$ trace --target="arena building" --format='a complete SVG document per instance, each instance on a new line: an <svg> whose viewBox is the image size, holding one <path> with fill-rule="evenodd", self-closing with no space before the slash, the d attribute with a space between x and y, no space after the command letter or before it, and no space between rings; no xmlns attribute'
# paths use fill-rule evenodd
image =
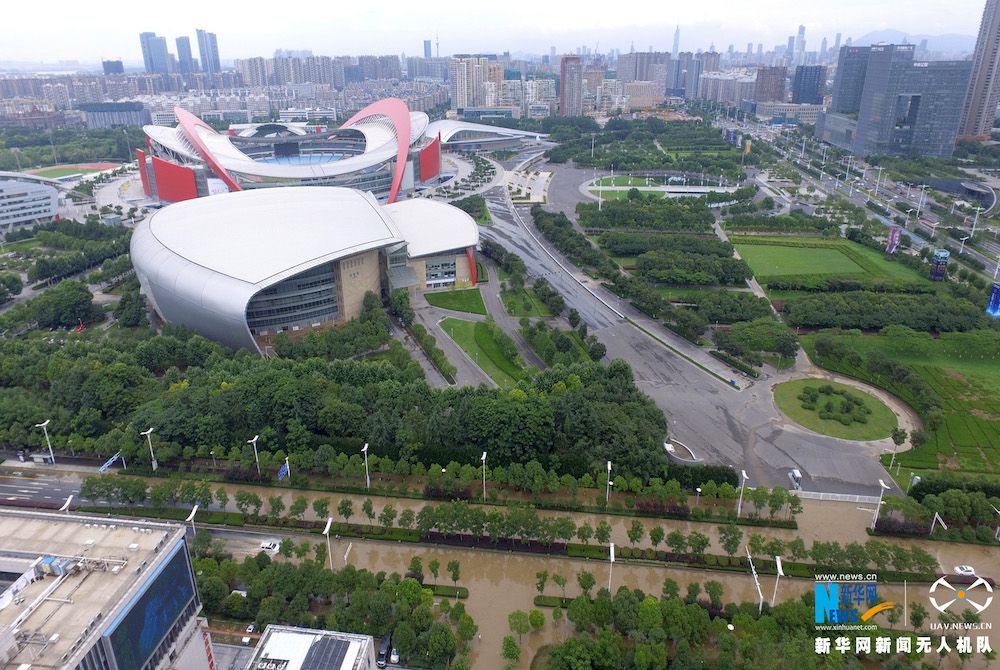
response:
<svg viewBox="0 0 1000 670"><path fill-rule="evenodd" d="M413 293L435 288L474 285L477 279L474 249L478 242L478 227L470 216L453 206L423 198L381 205L372 194L342 187L297 187L258 189L186 201L161 209L138 225L131 240L131 258L145 295L163 321L186 325L196 332L230 346L265 353L279 332L294 336L346 322L360 314L364 296L369 290L385 298L389 291L402 288Z"/></svg>
<svg viewBox="0 0 1000 670"><path fill-rule="evenodd" d="M48 222L58 217L59 199L59 189L65 189L65 185L53 179L13 172L0 172L0 239L18 228Z"/></svg>
<svg viewBox="0 0 1000 670"><path fill-rule="evenodd" d="M472 151L509 148L527 139L538 138L537 134L485 125L448 121L430 122L424 112L410 112L402 100L390 98L371 104L347 120L339 129L327 130L323 126L295 123L242 124L221 134L183 108L175 108L177 127L145 126L147 150L135 150L145 195L167 203L227 192L282 186L343 186L371 192L391 203L423 186L435 185L441 177L441 150Z"/></svg>

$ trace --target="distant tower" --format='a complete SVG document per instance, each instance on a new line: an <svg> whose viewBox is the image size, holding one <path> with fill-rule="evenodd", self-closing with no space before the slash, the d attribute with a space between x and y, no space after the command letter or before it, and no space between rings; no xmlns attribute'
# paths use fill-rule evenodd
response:
<svg viewBox="0 0 1000 670"><path fill-rule="evenodd" d="M423 57L426 59L430 59L432 56L432 51L431 47L432 45L431 40L423 40Z"/></svg>
<svg viewBox="0 0 1000 670"><path fill-rule="evenodd" d="M973 69L962 115L959 135L969 139L988 141L1000 94L1000 14L1000 0L987 0L983 14L975 50L973 56Z"/></svg>
<svg viewBox="0 0 1000 670"><path fill-rule="evenodd" d="M679 23L676 27L674 35L672 53L672 58L677 59L679 51L680 36Z"/></svg>
<svg viewBox="0 0 1000 670"><path fill-rule="evenodd" d="M800 65L804 63L805 43L805 26L800 24L795 41L795 64Z"/></svg>
<svg viewBox="0 0 1000 670"><path fill-rule="evenodd" d="M440 51L439 36L437 32L435 35L435 54L437 58L440 58Z"/></svg>
<svg viewBox="0 0 1000 670"><path fill-rule="evenodd" d="M931 262L931 271L930 278L935 281L942 281L946 278L948 264L950 256L950 251L943 249L934 249L933 256Z"/></svg>

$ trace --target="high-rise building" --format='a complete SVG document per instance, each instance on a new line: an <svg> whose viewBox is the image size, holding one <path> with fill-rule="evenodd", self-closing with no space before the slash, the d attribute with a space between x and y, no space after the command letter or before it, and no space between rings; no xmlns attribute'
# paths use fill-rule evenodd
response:
<svg viewBox="0 0 1000 670"><path fill-rule="evenodd" d="M672 53L671 51L672 58L676 59L678 57L679 51L680 36L679 23L676 27L673 40Z"/></svg>
<svg viewBox="0 0 1000 670"><path fill-rule="evenodd" d="M582 67L581 57L564 55L560 62L560 116L582 116L583 112L582 104L583 100Z"/></svg>
<svg viewBox="0 0 1000 670"><path fill-rule="evenodd" d="M423 58L428 59L432 57L432 44L431 40L423 40Z"/></svg>
<svg viewBox="0 0 1000 670"><path fill-rule="evenodd" d="M990 140L990 130L996 115L997 104L1000 100L1000 23L1000 0L987 0L980 25L980 29L973 58L973 68L969 86L963 107L963 111L959 134L964 138L986 141Z"/></svg>
<svg viewBox="0 0 1000 670"><path fill-rule="evenodd" d="M457 110L485 106L487 94L484 85L491 82L495 85L494 95L499 91L503 77L503 64L498 63L495 55L475 54L456 54L449 63L449 76L451 91L451 110Z"/></svg>
<svg viewBox="0 0 1000 670"><path fill-rule="evenodd" d="M786 90L787 68L783 66L758 66L756 75L755 98L758 102L778 101L786 101Z"/></svg>
<svg viewBox="0 0 1000 670"><path fill-rule="evenodd" d="M794 73L792 88L792 102L802 104L822 104L827 72L827 67L818 65L811 66L797 66Z"/></svg>
<svg viewBox="0 0 1000 670"><path fill-rule="evenodd" d="M124 68L122 60L104 60L102 63L103 72L105 75L124 74Z"/></svg>
<svg viewBox="0 0 1000 670"><path fill-rule="evenodd" d="M916 156L950 157L954 149L972 67L972 61L942 61L914 62L914 44L898 45L875 45L856 52L851 46L842 49L842 62L846 51L856 56L867 51L868 57L863 71L860 98L855 109L852 102L858 87L857 82L835 81L834 92L835 98L829 113L821 115L817 123L816 135L824 140L860 155L881 154ZM859 68L839 69L836 78L857 77Z"/></svg>
<svg viewBox="0 0 1000 670"><path fill-rule="evenodd" d="M825 60L828 48L828 42L826 37L823 37L820 48L818 57L820 62L824 62Z"/></svg>
<svg viewBox="0 0 1000 670"><path fill-rule="evenodd" d="M788 37L787 48L786 46L785 62L790 65L794 64L795 60L795 36L793 35Z"/></svg>
<svg viewBox="0 0 1000 670"><path fill-rule="evenodd" d="M794 64L799 65L804 64L805 54L805 25L799 25L794 45L795 47L794 60Z"/></svg>
<svg viewBox="0 0 1000 670"><path fill-rule="evenodd" d="M144 32L140 34L140 39L145 71L148 73L153 73L166 74L170 73L170 59L167 48L166 37L158 37L154 32Z"/></svg>
<svg viewBox="0 0 1000 670"><path fill-rule="evenodd" d="M618 58L617 73L618 79L624 82L641 81L654 81L654 65L666 65L670 60L670 54L663 52L632 52L627 54L623 54Z"/></svg>
<svg viewBox="0 0 1000 670"><path fill-rule="evenodd" d="M841 114L853 114L858 112L865 83L870 47L852 47L846 46L840 49L832 93L830 112Z"/></svg>
<svg viewBox="0 0 1000 670"><path fill-rule="evenodd" d="M717 72L721 70L721 54L715 51L710 51L701 53L700 58L703 64L703 72ZM748 44L747 56L750 56L752 52L752 44Z"/></svg>
<svg viewBox="0 0 1000 670"><path fill-rule="evenodd" d="M684 96L687 99L694 99L698 97L698 90L699 80L703 71L704 62L699 58L695 58L690 61L689 66L685 73Z"/></svg>
<svg viewBox="0 0 1000 670"><path fill-rule="evenodd" d="M179 71L182 75L187 75L196 71L192 54L190 40L189 36L176 37L177 56Z"/></svg>
<svg viewBox="0 0 1000 670"><path fill-rule="evenodd" d="M836 33L833 48L834 56L839 55L841 45L842 33Z"/></svg>
<svg viewBox="0 0 1000 670"><path fill-rule="evenodd" d="M197 29L196 34L198 45L201 69L208 75L209 81L214 83L216 77L221 71L221 65L216 34L201 29Z"/></svg>

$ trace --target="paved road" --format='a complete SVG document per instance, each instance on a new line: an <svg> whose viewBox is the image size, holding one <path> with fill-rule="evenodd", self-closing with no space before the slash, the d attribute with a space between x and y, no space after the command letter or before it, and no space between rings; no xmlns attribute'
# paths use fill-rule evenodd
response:
<svg viewBox="0 0 1000 670"><path fill-rule="evenodd" d="M496 225L482 231L483 236L495 240L522 257L531 275L546 277L565 298L568 306L577 309L593 333L608 347L608 358L622 358L632 366L637 385L657 403L669 420L670 434L691 447L701 459L747 469L753 485L789 485L787 474L794 467L804 474L803 489L868 495L877 490L877 479L888 477L876 460L882 448L891 447L891 440L869 443L849 442L814 434L786 421L772 401L768 384L741 380L745 390L736 391L644 333L619 315L624 314L669 344L728 378L734 374L698 348L683 340L588 279L551 248L547 248L570 272L563 270L542 247L543 242L536 231L534 239L525 227L532 225L529 207L517 208L525 225L519 224L504 193L496 189L484 195ZM590 171L561 166L546 166L555 172L551 185L562 188L563 198L582 197L574 180L591 178ZM558 198L550 195L548 209L558 211ZM575 203L563 199L563 207L575 208ZM588 280L589 292L576 279ZM783 378L791 378L796 372L785 372Z"/></svg>
<svg viewBox="0 0 1000 670"><path fill-rule="evenodd" d="M499 327L513 339L519 351L527 364L541 369L547 366L534 351L520 333L520 318L511 316L507 312L500 297L500 282L497 270L493 263L484 259L489 281L479 287L487 310Z"/></svg>
<svg viewBox="0 0 1000 670"><path fill-rule="evenodd" d="M443 350L447 358L457 369L455 376L456 383L461 386L478 386L483 383L494 388L498 385L484 372L473 361L440 326L440 322L443 312L431 306L420 296L414 301L413 306L416 317L416 322L423 324L430 334L436 338L438 347ZM454 313L457 318L472 319L474 315Z"/></svg>

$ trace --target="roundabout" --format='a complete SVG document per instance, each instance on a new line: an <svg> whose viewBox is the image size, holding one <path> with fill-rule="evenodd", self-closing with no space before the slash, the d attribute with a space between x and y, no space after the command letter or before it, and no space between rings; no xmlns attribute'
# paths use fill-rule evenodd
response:
<svg viewBox="0 0 1000 670"><path fill-rule="evenodd" d="M897 417L890 407L873 395L852 386L820 378L805 378L780 383L773 388L774 402L783 415L793 422L813 432L845 440L862 441L874 441L890 437L898 425Z"/></svg>

